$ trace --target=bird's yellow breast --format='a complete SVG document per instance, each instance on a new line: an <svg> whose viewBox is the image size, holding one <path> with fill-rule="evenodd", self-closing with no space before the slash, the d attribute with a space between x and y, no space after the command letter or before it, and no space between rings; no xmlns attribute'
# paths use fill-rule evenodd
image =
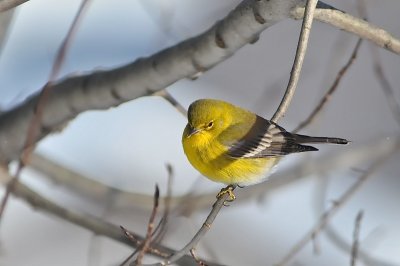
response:
<svg viewBox="0 0 400 266"><path fill-rule="evenodd" d="M245 185L259 183L265 179L273 166L278 162L279 158L254 158L250 159L242 158L233 158L228 155L228 148L217 140L214 136L207 132L203 132L187 137L188 126L185 128L182 140L184 151L190 163L201 173L213 181L228 184L234 184Z"/></svg>

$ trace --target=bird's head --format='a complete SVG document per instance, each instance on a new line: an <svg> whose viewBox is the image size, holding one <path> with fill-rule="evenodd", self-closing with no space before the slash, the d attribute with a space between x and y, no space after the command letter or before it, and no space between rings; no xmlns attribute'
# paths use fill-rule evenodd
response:
<svg viewBox="0 0 400 266"><path fill-rule="evenodd" d="M228 128L231 123L232 118L231 115L231 111L232 105L228 103L222 101L210 99L202 99L194 102L189 106L188 113L188 125L187 125L183 136L189 138L196 135L208 138L212 138L217 136L227 128Z"/></svg>

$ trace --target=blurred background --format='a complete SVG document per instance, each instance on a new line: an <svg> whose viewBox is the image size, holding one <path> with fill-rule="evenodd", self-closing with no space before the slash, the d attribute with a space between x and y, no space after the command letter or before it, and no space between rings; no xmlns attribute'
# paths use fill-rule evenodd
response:
<svg viewBox="0 0 400 266"><path fill-rule="evenodd" d="M215 195L222 186L203 177L188 163L181 146L181 135L186 122L184 115L162 97L150 96L137 99L108 110L85 112L72 121L59 133L54 133L40 142L35 152L47 160L84 177L116 189L97 194L89 189L77 189L54 180L37 169L28 168L23 172L22 181L43 195L70 209L90 213L145 236L155 184L159 185L162 196L166 194L168 180L167 163L173 167L172 197L177 200L187 195L204 195L204 202L183 207L183 202L172 209L163 244L178 249L184 246L202 224L211 207ZM346 166L333 165L321 174L298 174L298 179L268 190L268 183L260 184L268 192L252 192L253 187L238 189L238 200L220 212L209 233L200 242L196 255L224 265L272 265L280 261L299 240L317 223L319 216L345 192L370 165L370 161L352 164L346 154L361 148L391 141L399 136L399 127L389 107L387 98L373 71L371 43L363 42L356 60L342 80L338 88L316 121L300 133L309 135L341 137L352 140L348 146L320 146L320 152L287 156L277 168L275 174L285 173L299 165L313 165L324 158L341 158ZM93 0L80 25L62 68L59 78L104 69L111 69L151 54L204 31L228 14L240 1L226 0L215 1L207 0L141 0L119 1ZM258 42L240 49L235 55L205 73L196 80L182 80L168 87L167 91L186 109L192 101L201 98L214 98L226 100L270 118L276 109L286 87L296 47L301 21L285 20L263 32ZM400 215L398 203L400 199L400 155L396 152L378 169L329 222L329 232L322 232L286 265L350 265L350 254L345 249L352 244L355 219L361 209L364 213L360 229L360 247L374 262L369 264L360 258L358 265L400 265ZM0 265L118 265L132 252L132 248L104 237L96 237L91 232L48 214L34 209L20 199L12 197L1 224ZM4 112L23 102L46 83L57 51L80 5L80 0L32 0L16 8L1 51L0 64L0 109ZM307 117L333 82L338 71L346 63L357 41L357 37L317 21L313 26L309 47L298 88L286 116L279 123L290 131ZM399 11L400 2L394 0L368 1L366 5L369 21L400 37ZM378 48L384 72L394 89L394 99L400 103L400 56ZM328 1L335 7L358 17L356 1ZM374 153L374 149L363 149L367 153Z"/></svg>

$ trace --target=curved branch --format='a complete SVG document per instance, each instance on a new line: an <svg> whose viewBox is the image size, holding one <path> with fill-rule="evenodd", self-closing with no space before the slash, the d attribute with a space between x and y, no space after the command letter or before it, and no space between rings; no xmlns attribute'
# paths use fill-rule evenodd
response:
<svg viewBox="0 0 400 266"><path fill-rule="evenodd" d="M315 12L314 19L315 19L356 35L361 38L366 39L383 48L396 54L400 54L400 40L391 35L391 34L383 29L371 24L364 20L355 17L337 10L329 9L317 9ZM294 19L301 19L303 16L304 8L299 7L294 9L290 16Z"/></svg>
<svg viewBox="0 0 400 266"><path fill-rule="evenodd" d="M0 12L3 12L10 9L18 6L28 1L29 0L0 0Z"/></svg>
<svg viewBox="0 0 400 266"><path fill-rule="evenodd" d="M305 15L303 21L297 46L296 53L290 75L290 78L284 95L279 106L271 119L272 122L276 123L284 115L287 110L292 99L299 80L301 71L307 48L313 20L315 10L318 0L308 0L305 9Z"/></svg>
<svg viewBox="0 0 400 266"><path fill-rule="evenodd" d="M69 210L43 197L25 185L17 181L13 193L16 196L22 199L36 209L49 213L62 219L69 222L91 231L97 235L104 236L130 246L139 246L144 240L144 238L132 232L129 232L131 236L135 238L138 242L133 242L125 236L120 227L89 214ZM176 251L160 244L154 243L148 251L155 256L161 256L162 253L171 254ZM177 262L178 265L195 265L191 256L185 255L180 258ZM12 179L6 172L0 169L0 180L7 180ZM219 264L208 262L211 265L219 266Z"/></svg>
<svg viewBox="0 0 400 266"><path fill-rule="evenodd" d="M182 78L191 77L212 67L231 56L244 45L253 41L265 29L286 18L301 18L305 9L297 8L305 3L301 0L263 0L259 1L245 0L240 4L222 20L203 33L157 53L147 58L140 59L127 65L108 71L98 71L87 75L66 78L53 86L52 94L46 107L39 135L36 142L82 112L95 109L106 109L162 89ZM18 157L22 150L25 133L34 111L34 106L37 99L37 94L15 109L0 115L0 163L6 163ZM381 44L390 39L390 45L382 46L400 54L400 41L393 38L385 31L347 14L329 9L316 9L315 18L338 26L363 37ZM378 35L372 38L374 34Z"/></svg>

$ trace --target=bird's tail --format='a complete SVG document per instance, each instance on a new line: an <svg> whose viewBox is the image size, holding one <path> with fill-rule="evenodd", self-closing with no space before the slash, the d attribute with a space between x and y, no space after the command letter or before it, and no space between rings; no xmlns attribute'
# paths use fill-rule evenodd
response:
<svg viewBox="0 0 400 266"><path fill-rule="evenodd" d="M347 143L350 142L345 139L340 138L322 137L315 137L297 134L293 134L296 142L301 144L302 143L322 143L341 144L349 144Z"/></svg>

